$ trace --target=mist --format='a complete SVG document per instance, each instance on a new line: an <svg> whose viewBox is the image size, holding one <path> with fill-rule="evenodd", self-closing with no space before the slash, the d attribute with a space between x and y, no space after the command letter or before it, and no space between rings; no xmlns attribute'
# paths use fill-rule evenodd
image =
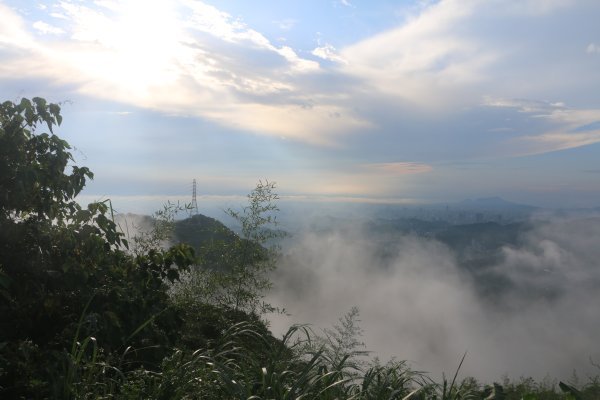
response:
<svg viewBox="0 0 600 400"><path fill-rule="evenodd" d="M354 305L360 309L360 324L364 331L362 339L372 354L384 361L392 357L409 361L413 369L428 372L436 379L443 374L453 376L463 354L468 352L459 376L473 376L486 382L499 381L503 376L570 379L575 369L581 379L600 372L589 360L600 361L598 306L600 302L600 217L533 219L515 245L504 245L493 263L471 270L462 266L460 254L435 239L410 235L374 234L359 224L344 224L324 230L305 229L292 237L273 278L274 286L267 300L272 304L284 308L290 315L274 314L269 317L273 333L282 335L292 323L309 323L317 330L330 327ZM481 282L493 282L497 285L485 285Z"/></svg>

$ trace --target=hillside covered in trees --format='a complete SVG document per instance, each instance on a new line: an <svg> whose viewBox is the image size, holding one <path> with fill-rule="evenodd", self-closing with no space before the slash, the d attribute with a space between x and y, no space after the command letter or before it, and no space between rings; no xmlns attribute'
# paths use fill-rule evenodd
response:
<svg viewBox="0 0 600 400"><path fill-rule="evenodd" d="M385 364L365 360L355 308L325 333L316 334L308 326L293 326L282 338L273 337L262 317L274 308L263 299L271 284L269 277L277 262L276 252L267 246L279 232L273 228L277 197L273 183L261 181L248 196L248 203L241 211L229 210L228 214L240 223L240 233L234 233L215 220L199 215L175 223L171 207L152 220L150 232L127 239L115 222L110 201L96 202L83 207L75 199L94 174L87 168L73 165L69 144L53 133L62 121L59 106L38 98L0 104L0 398L5 399L336 399L595 399L600 395L600 383L593 379L576 387L565 383L544 385L528 380L487 385L453 375L439 383L411 369L405 362L393 360ZM184 242L164 248L165 239Z"/></svg>

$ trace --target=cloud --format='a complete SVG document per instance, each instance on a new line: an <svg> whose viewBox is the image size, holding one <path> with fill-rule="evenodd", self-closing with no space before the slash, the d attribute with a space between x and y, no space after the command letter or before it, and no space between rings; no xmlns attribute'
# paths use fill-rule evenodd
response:
<svg viewBox="0 0 600 400"><path fill-rule="evenodd" d="M547 114L561 110L567 110L566 105L562 102L553 102L525 99L511 99L493 98L489 96L484 97L483 105L490 107L507 108L512 108L516 109L520 112L542 114Z"/></svg>
<svg viewBox="0 0 600 400"><path fill-rule="evenodd" d="M8 8L0 33L0 40L10 47L26 47L31 52L7 59L0 69L0 77L43 78L74 87L80 93L180 115L195 115L214 120L226 126L318 144L332 143L332 137L342 132L349 132L370 125L350 110L320 93L312 94L299 89L297 75L321 73L317 62L303 58L290 46L275 46L262 34L214 7L201 2L182 0L178 3L162 1L140 7L136 1L96 2L96 8L86 4L61 2L51 9L60 11L62 25L59 29L44 21L36 21L35 28L48 34L64 32L71 40L57 41L23 41L28 37L22 19ZM311 98L311 108L298 107L306 98Z"/></svg>
<svg viewBox="0 0 600 400"><path fill-rule="evenodd" d="M65 32L60 28L50 25L42 21L38 21L33 24L33 28L35 29L42 34L48 34L59 35Z"/></svg>
<svg viewBox="0 0 600 400"><path fill-rule="evenodd" d="M312 61L303 59L298 56L293 49L287 46L277 47L270 42L264 35L253 29L248 28L243 22L233 19L229 14L225 13L210 5L200 2L185 0L182 2L193 11L190 28L202 31L217 37L222 40L242 44L247 43L257 48L272 51L277 53L286 59L291 65L293 70L297 72L313 71L318 70L319 65Z"/></svg>
<svg viewBox="0 0 600 400"><path fill-rule="evenodd" d="M444 95L454 89L477 82L484 78L483 72L485 67L497 57L494 51L483 46L473 38L462 34L454 28L460 25L467 24L475 11L472 3L448 1L429 6L402 26L379 34L343 49L340 54L347 62L343 72L362 78L378 90L426 107L433 107L444 103L449 99Z"/></svg>
<svg viewBox="0 0 600 400"><path fill-rule="evenodd" d="M573 148L592 144L600 142L600 127L596 123L600 118L600 110L565 110L561 111L555 111L546 117L562 129L551 131L538 135L524 136L520 139L522 143L530 143L534 145L536 152L545 152Z"/></svg>
<svg viewBox="0 0 600 400"><path fill-rule="evenodd" d="M344 64L347 62L337 53L336 48L329 44L324 44L326 45L315 48L311 53L316 56L322 59L339 63Z"/></svg>
<svg viewBox="0 0 600 400"><path fill-rule="evenodd" d="M247 129L257 132L268 132L279 133L295 140L321 145L338 146L337 136L345 135L350 131L355 131L361 128L366 129L371 126L368 122L347 114L347 110L339 106L324 104L316 104L309 108L298 105L286 105L241 104L232 106L216 107L210 111L206 111L205 115L214 120L224 124L228 123L240 129ZM235 115L235 120L227 122L231 115ZM327 135L317 135L324 130L325 126Z"/></svg>
<svg viewBox="0 0 600 400"><path fill-rule="evenodd" d="M94 4L108 9L111 10L115 11L119 10L120 6L118 1L106 0L94 0Z"/></svg>
<svg viewBox="0 0 600 400"><path fill-rule="evenodd" d="M274 304L286 308L291 317L276 315L271 318L273 331L282 333L290 323L312 323L315 329L328 327L355 304L361 311L361 326L365 331L363 339L368 348L384 359L392 356L410 361L414 369L431 372L434 379L454 372L463 352L469 351L460 376L474 376L487 382L496 381L505 374L515 379L521 376L568 378L575 368L580 375L592 371L588 357L598 358L597 333L600 328L595 305L600 301L600 272L597 267L600 226L597 217L539 220L532 223L532 228L516 246L503 248L500 259L480 266L475 272L461 266L457 252L435 240L412 236L390 235L362 229L357 221L344 223L295 233L292 246L287 250L276 272L274 290L268 299ZM486 282L503 282L503 291L486 292Z"/></svg>
<svg viewBox="0 0 600 400"><path fill-rule="evenodd" d="M471 138L490 129L472 126L468 110L504 109L531 115L528 125L496 120L493 125L505 128L502 156L554 150L594 142L593 133L567 140L565 136L579 125L560 117L559 112L582 115L599 77L590 57L556 56L570 49L576 37L560 38L552 27L573 22L574 17L590 18L598 6L567 1L523 1L509 7L499 0L425 2L397 26L337 49L327 43L312 50L311 57L290 45L280 45L256 28L208 3L190 0L156 1L142 7L135 0L105 1L89 2L58 2L42 11L37 28L50 34L58 28L65 33L51 38L30 34L36 30L12 9L2 5L0 80L46 80L53 89L62 88L90 97L104 99L170 114L205 118L228 128L315 144L341 147L353 142L356 133L367 133L375 140L413 141L420 159L435 162L441 150L431 144L455 134ZM465 156L464 147L471 149L471 156L479 156L497 144L471 139L469 145L443 155L447 159ZM551 99L546 102L502 99ZM559 101L578 106L568 110ZM533 35L519 35L525 29ZM591 122L582 117L580 125Z"/></svg>
<svg viewBox="0 0 600 400"><path fill-rule="evenodd" d="M288 31L292 29L296 24L297 20L290 18L279 20L274 22L281 30Z"/></svg>
<svg viewBox="0 0 600 400"><path fill-rule="evenodd" d="M382 173L394 175L417 174L429 172L433 170L432 166L426 164L411 162L393 162L391 163L384 163L366 164L365 168L376 171Z"/></svg>
<svg viewBox="0 0 600 400"><path fill-rule="evenodd" d="M492 156L510 156L546 152L596 143L595 134L573 135L569 132L579 124L592 122L584 114L595 111L585 109L583 98L592 99L594 95L588 82L598 80L597 68L580 56L556 57L558 47L565 53L572 54L572 39L557 36L549 27L559 24L577 24L598 6L567 1L523 1L510 6L497 1L442 1L423 5L402 25L342 48L338 54L347 62L338 68L358 81L372 103L405 117L408 109L420 114L424 124L428 118L448 118L450 130L454 122L463 126L455 129L464 132L471 123L466 120L454 119L466 114L464 110L486 107L504 108L528 115L528 123L517 123L522 117L497 122L508 134L503 142L488 138L487 146L477 147L478 140L468 141L473 154ZM401 117L395 118L387 115L386 126L406 126ZM523 38L521 28L537 33ZM577 123L571 122L573 116L582 117ZM579 104L567 110L565 103ZM440 132L423 134L444 137ZM515 30L505 31L507 25L515 26ZM518 136L524 140L512 140Z"/></svg>
<svg viewBox="0 0 600 400"><path fill-rule="evenodd" d="M600 142L600 129L591 132L581 133L553 132L548 132L540 135L530 136L525 136L517 139L522 149L522 155L538 154L584 146Z"/></svg>
<svg viewBox="0 0 600 400"><path fill-rule="evenodd" d="M551 59L556 71L569 74L577 64L577 59L554 59L545 35L533 35L524 38L519 33L522 28L506 31L506 25L517 26L539 32L547 32L551 23L577 23L578 14L565 16L559 12L576 12L576 3L569 1L524 1L509 5L500 1L483 1L476 0L467 2L455 1L444 1L425 4L406 18L406 23L341 49L340 54L347 62L343 72L363 79L368 87L425 108L452 110L473 106L483 93L504 93L508 87L518 93L522 88L526 88L528 95L538 97L543 92L557 85L550 77L539 71L545 71ZM568 41L563 38L553 38L553 46L568 49Z"/></svg>
<svg viewBox="0 0 600 400"><path fill-rule="evenodd" d="M576 109L568 108L563 102L553 102L526 100L488 99L485 104L489 107L514 109L520 113L531 114L532 123L537 122L542 127L537 129L542 131L529 133L522 132L518 135L510 137L495 150L500 154L509 153L516 155L528 155L545 153L584 146L600 142L600 125L596 124L600 117L600 110L592 109Z"/></svg>
<svg viewBox="0 0 600 400"><path fill-rule="evenodd" d="M27 31L24 20L10 8L5 5L0 3L0 12L2 15L2 24L0 24L0 50L8 49L6 50L29 48L35 45L32 37Z"/></svg>
<svg viewBox="0 0 600 400"><path fill-rule="evenodd" d="M596 123L600 118L600 110L576 110L569 108L562 102L553 102L524 99L506 99L486 97L483 104L488 107L514 109L521 113L532 114L532 117L548 121L553 128L538 134L523 134L518 137L510 139L509 147L513 149L513 154L524 155L537 154L584 146L600 142L600 125Z"/></svg>
<svg viewBox="0 0 600 400"><path fill-rule="evenodd" d="M596 54L600 53L600 45L594 43L590 43L586 48L586 53L591 54Z"/></svg>

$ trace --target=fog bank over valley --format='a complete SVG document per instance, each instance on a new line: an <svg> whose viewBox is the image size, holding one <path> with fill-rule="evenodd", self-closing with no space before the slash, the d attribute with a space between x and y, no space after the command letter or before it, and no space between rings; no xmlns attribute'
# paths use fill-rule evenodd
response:
<svg viewBox="0 0 600 400"><path fill-rule="evenodd" d="M493 382L506 374L510 377L531 376L540 379L548 375L554 378L569 379L575 369L581 378L598 371L589 360L600 361L600 349L597 338L600 327L597 308L600 303L600 214L546 216L505 224L491 222L463 225L450 225L405 219L388 220L380 219L360 220L315 218L285 241L281 263L273 276L274 288L267 299L273 304L285 308L289 315L276 314L269 317L273 332L280 335L293 323L310 323L316 331L330 327L354 305L360 309L360 322L366 347L383 360L393 357L409 360L414 369L432 372L435 376L452 375L465 351L467 356L460 374Z"/></svg>
<svg viewBox="0 0 600 400"><path fill-rule="evenodd" d="M596 210L545 210L495 199L481 199L449 205L387 205L331 204L312 207L308 204L281 203L279 228L289 233L281 242L281 256L271 278L274 285L266 300L287 314L267 314L273 334L281 337L292 324L310 324L317 334L332 326L355 306L360 310L360 327L364 330L361 339L373 356L385 361L391 358L408 361L413 369L430 372L434 378L453 374L463 354L468 352L460 376L473 376L485 382L499 381L505 374L512 378L531 376L539 380L548 377L569 380L575 371L582 380L599 372L593 363L600 362L597 334L600 330L597 307L600 302L600 213ZM115 220L130 239L152 229L152 218L134 214L119 214ZM220 223L210 218L198 216L195 223L200 230L186 234L198 235L196 246ZM223 213L219 219L236 231L233 221Z"/></svg>

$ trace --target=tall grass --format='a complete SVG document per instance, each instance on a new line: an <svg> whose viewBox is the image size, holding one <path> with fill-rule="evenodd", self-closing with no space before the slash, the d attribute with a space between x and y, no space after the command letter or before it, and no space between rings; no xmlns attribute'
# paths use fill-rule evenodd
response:
<svg viewBox="0 0 600 400"><path fill-rule="evenodd" d="M136 361L142 349L126 348L119 357L103 354L96 338L88 336L80 340L81 317L69 352L63 352L62 366L52 387L53 397L64 399L173 399L289 400L296 399L332 400L337 399L364 400L554 400L583 400L600 398L600 384L596 378L580 390L561 381L557 385L537 384L532 380L523 380L517 384L505 381L503 386L496 383L492 386L483 387L473 379L458 380L459 371L466 357L466 352L450 380L443 376L442 382L435 382L423 373L411 370L406 362L393 360L382 365L378 362L366 362L358 359L367 353L358 339L362 331L357 324L358 311L353 309L331 330L325 330L325 336L316 334L309 326L293 325L281 339L275 339L259 320L243 321L226 326L216 339L210 340L201 348L194 351L183 349L173 349L156 368L141 367ZM133 332L130 338L144 329L155 318L152 317Z"/></svg>
<svg viewBox="0 0 600 400"><path fill-rule="evenodd" d="M413 371L402 361L392 361L383 365L375 363L360 365L355 362L351 353L332 357L333 352L325 346L314 347L320 340L308 326L292 326L281 340L277 340L254 322L241 322L228 327L218 339L193 352L176 349L153 371L141 368L127 371L127 358L135 352L128 350L112 364L102 357L93 338L86 338L76 346L70 356L71 368L66 378L69 390L56 398L97 399L182 399L281 400L304 399L326 400L341 399L364 400L462 400L481 399L492 400L597 399L600 386L592 380L580 390L561 382L556 390L541 390L533 385L523 386L508 382L483 387L472 379L458 380L459 367L451 379L443 378L442 382L435 382L422 373Z"/></svg>

